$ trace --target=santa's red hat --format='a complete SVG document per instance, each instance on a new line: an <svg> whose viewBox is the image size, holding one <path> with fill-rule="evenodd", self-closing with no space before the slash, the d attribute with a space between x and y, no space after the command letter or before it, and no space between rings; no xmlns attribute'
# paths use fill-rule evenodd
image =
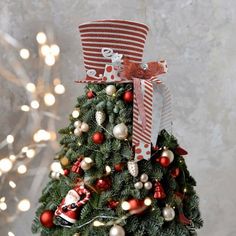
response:
<svg viewBox="0 0 236 236"><path fill-rule="evenodd" d="M124 20L99 20L91 22L84 23L79 26L80 33L82 44L83 53L84 59L84 63L86 70L95 69L97 72L97 76L104 73L105 64L110 63L110 59L104 58L101 52L102 48L111 48L116 53L122 54L130 59L130 61L140 63L142 59L144 47L148 31L148 27L144 24L132 21Z"/></svg>

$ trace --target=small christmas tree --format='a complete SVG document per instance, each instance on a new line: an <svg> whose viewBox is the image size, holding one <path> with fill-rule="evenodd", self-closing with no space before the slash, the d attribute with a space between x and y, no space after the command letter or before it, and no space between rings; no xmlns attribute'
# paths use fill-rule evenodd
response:
<svg viewBox="0 0 236 236"><path fill-rule="evenodd" d="M63 169L59 172L50 172L51 179L43 191L32 227L33 234L39 232L43 235L58 236L86 235L93 236L156 235L169 236L174 235L183 236L196 235L195 229L202 226L198 205L199 201L194 188L196 183L189 173L184 158L187 153L178 143L174 136L168 133L164 128L168 128L170 124L169 107L169 99L165 85L157 80L157 76L166 70L165 62L153 62L145 64L140 64L145 40L148 29L146 25L130 21L114 20L105 20L87 23L80 26L83 49L87 73L85 94L78 98L76 106L69 118L70 122L67 127L58 131L62 136L60 142L62 148L56 157ZM158 97L159 107L152 107Z"/></svg>

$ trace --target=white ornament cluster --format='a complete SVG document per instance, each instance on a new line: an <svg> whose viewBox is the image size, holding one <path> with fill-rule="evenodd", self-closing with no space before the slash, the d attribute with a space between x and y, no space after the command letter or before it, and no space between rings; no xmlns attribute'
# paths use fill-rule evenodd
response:
<svg viewBox="0 0 236 236"><path fill-rule="evenodd" d="M150 190L152 188L152 184L149 180L148 182L148 178L149 178L147 174L146 175L145 173L140 176L140 181L135 183L134 186L135 188L140 190L141 189L144 187L145 189Z"/></svg>
<svg viewBox="0 0 236 236"><path fill-rule="evenodd" d="M78 120L74 122L74 128L75 126L74 133L76 136L81 136L83 132L88 132L89 130L89 126L86 122L82 122L79 120Z"/></svg>

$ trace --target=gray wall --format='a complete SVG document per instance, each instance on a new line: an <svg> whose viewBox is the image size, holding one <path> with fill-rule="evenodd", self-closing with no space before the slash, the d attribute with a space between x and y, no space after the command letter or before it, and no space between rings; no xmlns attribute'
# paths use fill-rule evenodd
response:
<svg viewBox="0 0 236 236"><path fill-rule="evenodd" d="M173 94L174 124L174 132L182 145L188 149L190 154L186 159L191 172L198 182L197 190L201 198L201 208L203 217L205 221L205 226L198 234L202 236L229 236L236 235L235 215L236 207L234 203L235 193L234 185L236 160L235 155L235 117L236 83L234 78L236 70L234 64L236 57L235 36L236 1L230 0L175 0L128 0L111 1L105 0L70 0L32 1L0 0L0 29L9 33L21 41L26 46L34 47L33 41L36 33L48 26L53 28L57 41L61 48L60 74L67 91L60 106L60 112L63 120L57 123L58 128L66 124L68 115L74 104L75 98L82 93L78 85L74 86L73 79L83 78L84 73L79 34L77 28L78 24L86 21L103 18L119 18L135 20L148 24L151 30L146 45L145 60L163 58L168 61L169 73L164 77ZM4 110L0 117L1 131L1 139L10 132L13 125L12 115L16 107L24 102L24 98L22 90L1 80L1 96L0 111ZM7 231L11 229L17 235L31 235L29 227L37 200L37 193L28 193L31 176L19 179L21 188L20 196L31 195L33 206L32 211L22 214L12 223L1 227L1 236L7 235ZM44 153L40 158L45 158L44 168L51 162L53 155ZM46 175L42 180L42 185L46 185L47 177L47 169L42 168L41 174ZM33 171L37 164L36 160L32 165ZM0 55L4 59L4 54Z"/></svg>

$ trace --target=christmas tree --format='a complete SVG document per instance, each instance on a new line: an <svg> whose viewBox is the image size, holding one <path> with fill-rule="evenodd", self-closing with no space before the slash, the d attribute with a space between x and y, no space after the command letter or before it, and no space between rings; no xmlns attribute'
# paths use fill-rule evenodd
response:
<svg viewBox="0 0 236 236"><path fill-rule="evenodd" d="M69 118L69 125L59 131L61 135L61 149L55 158L62 168L57 172L53 171L49 174L51 179L42 192L39 207L32 225L32 232L53 236L103 235L117 236L130 235L141 236L145 235L180 236L196 235L196 229L203 225L198 206L199 200L194 189L196 182L190 174L185 163L186 150L181 147L175 137L168 131L171 125L170 106L170 101L168 89L159 79L159 75L166 72L166 66L165 61L142 64L141 62L144 45L148 29L146 25L135 22L119 20L103 20L83 24L79 27L81 35L85 66L87 71L87 76L85 80L76 82L87 83L84 95L77 98L77 102L73 111Z"/></svg>

